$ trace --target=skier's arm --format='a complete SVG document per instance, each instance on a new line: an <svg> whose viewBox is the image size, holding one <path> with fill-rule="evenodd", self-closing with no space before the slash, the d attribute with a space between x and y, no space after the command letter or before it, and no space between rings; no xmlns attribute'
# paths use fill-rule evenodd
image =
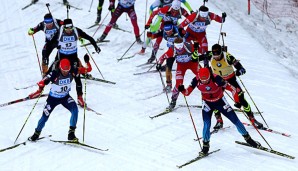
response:
<svg viewBox="0 0 298 171"><path fill-rule="evenodd" d="M77 29L79 38L83 38L89 40L90 42L94 47L96 52L98 53L102 50L98 47L100 46L97 46L96 41L90 36L80 29L79 28L75 28Z"/></svg>

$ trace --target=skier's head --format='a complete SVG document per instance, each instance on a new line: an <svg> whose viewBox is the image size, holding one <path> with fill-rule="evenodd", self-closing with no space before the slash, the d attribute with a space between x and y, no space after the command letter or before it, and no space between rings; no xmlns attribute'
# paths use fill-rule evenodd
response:
<svg viewBox="0 0 298 171"><path fill-rule="evenodd" d="M53 18L51 14L50 13L46 13L48 14L45 14L44 18L44 22L47 28L51 28L53 25Z"/></svg>
<svg viewBox="0 0 298 171"><path fill-rule="evenodd" d="M68 59L63 59L61 60L60 61L59 68L62 74L65 76L67 75L71 68L70 63Z"/></svg>
<svg viewBox="0 0 298 171"><path fill-rule="evenodd" d="M221 45L217 44L214 44L212 47L212 55L215 60L220 60L221 58L222 53L222 49Z"/></svg>
<svg viewBox="0 0 298 171"><path fill-rule="evenodd" d="M184 42L182 38L178 37L174 40L174 48L177 54L180 55L185 51L184 46Z"/></svg>
<svg viewBox="0 0 298 171"><path fill-rule="evenodd" d="M210 80L211 74L208 68L200 68L198 72L198 75L197 75L199 79L201 82L201 83L206 84L208 84Z"/></svg>
<svg viewBox="0 0 298 171"><path fill-rule="evenodd" d="M64 29L66 32L66 33L70 34L72 32L73 28L73 23L71 19L65 19L63 23L64 23Z"/></svg>
<svg viewBox="0 0 298 171"><path fill-rule="evenodd" d="M202 18L207 18L209 13L209 11L208 7L204 6L201 6L199 9L199 16Z"/></svg>
<svg viewBox="0 0 298 171"><path fill-rule="evenodd" d="M164 30L167 35L167 36L171 36L173 33L173 31L174 27L172 23L165 23L164 26Z"/></svg>
<svg viewBox="0 0 298 171"><path fill-rule="evenodd" d="M172 7L171 14L173 15L177 15L179 12L181 6L181 2L179 0L175 0L172 2L171 9Z"/></svg>

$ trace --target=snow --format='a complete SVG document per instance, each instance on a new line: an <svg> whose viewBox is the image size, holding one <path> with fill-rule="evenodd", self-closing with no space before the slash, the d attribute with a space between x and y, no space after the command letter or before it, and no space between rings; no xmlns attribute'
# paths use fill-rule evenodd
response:
<svg viewBox="0 0 298 171"><path fill-rule="evenodd" d="M92 55L100 70L106 79L118 83L114 85L91 81L87 81L86 93L88 106L104 115L98 116L91 112L86 111L85 130L85 143L102 149L109 148L108 152L99 152L92 150L50 142L48 138L35 143L28 143L0 154L0 171L24 170L167 170L179 170L176 166L184 163L196 157L200 149L198 142L193 141L196 136L187 108L180 108L169 114L151 120L148 116L156 115L167 107L168 103L165 94L149 99L143 100L162 91L162 86L159 74L133 75L133 73L142 72L149 68L139 68L134 66L144 63L150 56L151 47L147 49L148 53L144 56L139 55L129 60L117 61L134 41L134 35L112 29L107 38L112 42L100 45L102 53ZM297 31L276 30L267 18L262 19L260 12L252 5L251 15L247 16L247 5L239 0L228 0L226 1L211 1L207 4L210 10L218 14L226 11L228 16L222 30L226 32L225 43L232 54L241 61L247 72L241 79L271 129L291 134L289 138L281 135L260 131L272 148L278 151L294 156L298 156L296 119L298 112L296 91L298 86L297 77ZM35 91L37 86L19 91L14 89L18 87L23 87L34 84L41 79L33 40L27 33L28 29L38 24L47 12L46 1L41 1L25 10L20 10L30 1L3 0L1 5L0 26L0 35L2 39L0 43L0 50L3 60L0 66L1 77L0 78L1 85L0 104L24 97ZM211 150L221 149L220 151L185 167L181 170L297 170L297 159L292 160L281 157L235 144L234 141L244 141L231 122L224 118L224 126L232 127L211 136ZM46 98L41 98L33 110L36 99L0 108L2 116L0 120L0 150L12 145L31 111L33 111L17 141L22 142L32 135L42 112ZM41 135L53 135L52 139L66 141L70 115L62 106L58 106L51 115ZM80 11L71 9L69 14L75 25L91 35L95 32L96 28L88 30L88 26L92 25L96 18L96 1L89 14L88 10L90 5L89 1L70 0L71 5L84 8ZM207 29L209 47L218 42L220 23L213 22ZM141 33L145 22L146 3L142 1L136 1L136 10ZM66 19L66 9L56 1L50 3L50 10L56 18ZM202 127L201 109L191 108L190 110L199 136L202 137ZM80 108L76 134L81 141L83 140L83 126L84 110ZM41 52L44 42L44 34L40 32L34 35L40 60ZM192 105L201 104L199 91L195 90L187 99L188 104ZM253 127L246 127L252 137L263 145L267 147L266 143ZM117 23L123 29L132 30L131 21L127 21L124 13ZM125 56L129 56L140 50L141 45L134 45ZM183 84L188 85L194 75L188 71ZM193 0L188 1L196 10L203 3ZM101 78L97 69L93 63L92 75ZM79 56L83 61L83 56L86 52L85 48L79 47ZM72 84L71 96L76 99L75 83ZM184 97L180 95L176 105L185 104ZM102 16L106 16L108 5L105 1ZM101 27L94 37L98 38L104 31ZM246 97L255 112L256 110L246 92ZM247 122L246 118L239 113L240 120ZM49 58L53 61L56 50L54 50ZM263 122L262 117L256 114L257 119ZM104 22L106 25L110 18L110 14ZM94 51L93 47L88 47L89 51ZM157 56L161 55L164 51L160 50ZM148 0L149 6L154 0ZM284 28L281 22L278 28ZM44 92L49 91L49 85ZM214 117L211 126L215 124ZM163 41L162 47L166 48Z"/></svg>

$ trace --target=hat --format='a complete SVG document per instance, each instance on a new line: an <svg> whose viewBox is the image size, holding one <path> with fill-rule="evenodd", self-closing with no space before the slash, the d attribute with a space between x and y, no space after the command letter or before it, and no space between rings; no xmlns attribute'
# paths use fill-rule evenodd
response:
<svg viewBox="0 0 298 171"><path fill-rule="evenodd" d="M200 68L198 73L198 77L201 81L202 82L208 82L210 78L210 72L208 68Z"/></svg>
<svg viewBox="0 0 298 171"><path fill-rule="evenodd" d="M47 23L52 23L53 22L53 18L51 14L50 13L46 13L48 14L45 14L44 18L44 22Z"/></svg>
<svg viewBox="0 0 298 171"><path fill-rule="evenodd" d="M64 22L65 28L73 27L73 24L71 19L65 19Z"/></svg>
<svg viewBox="0 0 298 171"><path fill-rule="evenodd" d="M60 61L59 68L63 71L69 71L71 67L70 68L70 63L68 59L63 59L61 60Z"/></svg>

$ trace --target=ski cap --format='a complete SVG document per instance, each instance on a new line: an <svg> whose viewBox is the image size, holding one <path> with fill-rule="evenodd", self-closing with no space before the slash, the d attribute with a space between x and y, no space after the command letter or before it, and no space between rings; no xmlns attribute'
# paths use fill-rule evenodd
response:
<svg viewBox="0 0 298 171"><path fill-rule="evenodd" d="M209 82L210 76L210 72L208 68L200 68L198 73L198 77L201 81L203 84L207 84Z"/></svg>
<svg viewBox="0 0 298 171"><path fill-rule="evenodd" d="M209 12L209 11L208 7L204 6L201 6L199 9L199 13L200 17L206 18L208 16Z"/></svg>
<svg viewBox="0 0 298 171"><path fill-rule="evenodd" d="M218 56L221 55L222 51L222 49L221 45L217 44L214 44L212 47L212 53L214 56Z"/></svg>
<svg viewBox="0 0 298 171"><path fill-rule="evenodd" d="M70 71L70 67L71 69L70 64L70 63L68 59L63 59L59 61L61 62L60 63L59 67L61 70L66 72L67 70L67 72Z"/></svg>
<svg viewBox="0 0 298 171"><path fill-rule="evenodd" d="M53 22L53 18L51 14L50 13L46 13L48 14L45 14L44 19L44 21L46 24L51 23Z"/></svg>
<svg viewBox="0 0 298 171"><path fill-rule="evenodd" d="M171 5L172 9L177 10L179 10L181 6L181 2L178 0L174 0L172 3L172 7Z"/></svg>
<svg viewBox="0 0 298 171"><path fill-rule="evenodd" d="M173 29L173 25L171 24L166 24L164 27L164 29L166 32L174 30Z"/></svg>
<svg viewBox="0 0 298 171"><path fill-rule="evenodd" d="M183 51L184 53L184 43L182 38L178 37L174 40L174 46L175 50L178 54L182 54Z"/></svg>
<svg viewBox="0 0 298 171"><path fill-rule="evenodd" d="M65 28L72 28L73 27L73 23L71 19L65 19L64 22Z"/></svg>

